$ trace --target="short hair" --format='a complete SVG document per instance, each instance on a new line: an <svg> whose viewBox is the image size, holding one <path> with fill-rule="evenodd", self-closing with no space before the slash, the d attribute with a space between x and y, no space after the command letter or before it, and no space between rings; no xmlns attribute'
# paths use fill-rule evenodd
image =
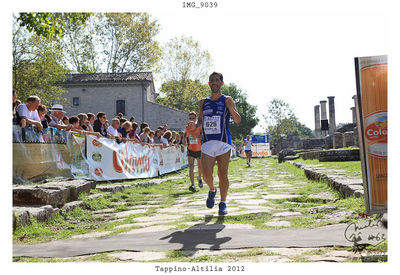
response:
<svg viewBox="0 0 400 275"><path fill-rule="evenodd" d="M144 128L149 127L149 125L145 122L144 122L142 124L141 122L140 128L142 132Z"/></svg>
<svg viewBox="0 0 400 275"><path fill-rule="evenodd" d="M90 113L87 113L88 120L89 120L96 115L93 115L95 114L88 112Z"/></svg>
<svg viewBox="0 0 400 275"><path fill-rule="evenodd" d="M39 100L41 99L37 96L29 96L27 100L27 102L37 102L35 101Z"/></svg>
<svg viewBox="0 0 400 275"><path fill-rule="evenodd" d="M129 120L130 121L132 122L132 120L135 120L135 117L131 116Z"/></svg>
<svg viewBox="0 0 400 275"><path fill-rule="evenodd" d="M68 116L64 116L62 119L62 121L67 120L69 120Z"/></svg>
<svg viewBox="0 0 400 275"><path fill-rule="evenodd" d="M132 128L132 123L128 121L127 121L125 122L121 125L125 130L131 129L129 128Z"/></svg>
<svg viewBox="0 0 400 275"><path fill-rule="evenodd" d="M120 119L117 118L119 117L116 117L112 119L112 123L117 122L118 122L119 125L120 123Z"/></svg>
<svg viewBox="0 0 400 275"><path fill-rule="evenodd" d="M89 117L84 113L80 113L76 116L80 119L81 123L82 121L87 119Z"/></svg>
<svg viewBox="0 0 400 275"><path fill-rule="evenodd" d="M120 118L119 120L121 124L122 124L128 120L125 118ZM116 117L117 119L119 118L117 117Z"/></svg>
<svg viewBox="0 0 400 275"><path fill-rule="evenodd" d="M104 112L98 112L96 116L98 119L106 115Z"/></svg>
<svg viewBox="0 0 400 275"><path fill-rule="evenodd" d="M43 111L42 112L46 110L46 106L42 104L40 104L37 109L38 113L39 111Z"/></svg>
<svg viewBox="0 0 400 275"><path fill-rule="evenodd" d="M196 116L197 118L197 116L196 112L193 111L189 113L189 116L192 115Z"/></svg>
<svg viewBox="0 0 400 275"><path fill-rule="evenodd" d="M119 112L121 113L118 113L117 117L122 118L123 117L123 113Z"/></svg>
<svg viewBox="0 0 400 275"><path fill-rule="evenodd" d="M217 75L221 81L222 83L223 79L223 75L221 73L217 72L214 72L210 74L209 79L210 80L212 75Z"/></svg>
<svg viewBox="0 0 400 275"><path fill-rule="evenodd" d="M69 118L69 123L72 124L78 122L79 122L79 118L77 116L73 116Z"/></svg>
<svg viewBox="0 0 400 275"><path fill-rule="evenodd" d="M149 132L150 132L150 128L149 127L145 127L143 130L144 133Z"/></svg>
<svg viewBox="0 0 400 275"><path fill-rule="evenodd" d="M132 130L135 131L136 131L138 127L138 123L134 122L132 124Z"/></svg>

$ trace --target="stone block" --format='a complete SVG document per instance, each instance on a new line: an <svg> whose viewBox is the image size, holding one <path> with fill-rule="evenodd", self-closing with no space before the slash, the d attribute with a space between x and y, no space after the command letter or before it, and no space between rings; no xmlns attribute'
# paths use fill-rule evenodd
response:
<svg viewBox="0 0 400 275"><path fill-rule="evenodd" d="M65 197L65 193L61 190L47 189L43 189L38 187L24 186L13 187L13 205L53 205L57 206L62 205L66 202Z"/></svg>
<svg viewBox="0 0 400 275"><path fill-rule="evenodd" d="M354 132L352 131L348 131L343 134L343 146L345 147L354 146Z"/></svg>
<svg viewBox="0 0 400 275"><path fill-rule="evenodd" d="M30 216L29 212L27 210L19 209L13 209L13 230L14 230L18 227L28 225L31 223Z"/></svg>
<svg viewBox="0 0 400 275"><path fill-rule="evenodd" d="M68 191L68 196L66 201L68 202L77 200L78 198L78 194L82 192L89 194L90 190L96 188L96 182L94 181L82 180L72 180L70 181L55 182L51 182L41 185L40 184L40 188L48 189L63 190L65 187Z"/></svg>
<svg viewBox="0 0 400 275"><path fill-rule="evenodd" d="M335 132L333 136L333 148L335 149L344 147L343 146L343 134L339 132Z"/></svg>
<svg viewBox="0 0 400 275"><path fill-rule="evenodd" d="M50 205L30 206L25 205L23 206L14 206L13 209L14 216L17 217L15 226L14 228L25 225L30 224L31 220L30 222L31 217L36 219L37 221L42 222L48 221L48 220L59 212L59 208L54 208Z"/></svg>
<svg viewBox="0 0 400 275"><path fill-rule="evenodd" d="M61 213L65 214L65 213L69 212L78 207L82 207L84 206L84 202L82 201L72 201L74 202L69 202L64 205L61 209Z"/></svg>

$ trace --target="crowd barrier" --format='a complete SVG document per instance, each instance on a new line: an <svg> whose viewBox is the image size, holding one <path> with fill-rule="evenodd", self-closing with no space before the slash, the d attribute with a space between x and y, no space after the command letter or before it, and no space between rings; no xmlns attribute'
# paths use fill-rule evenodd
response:
<svg viewBox="0 0 400 275"><path fill-rule="evenodd" d="M98 181L126 179L149 178L175 171L188 167L186 149L182 146L171 146L166 148L154 147L130 142L117 144L114 140L105 138L98 138L94 136L86 135L50 128L43 132L38 131L35 127L27 127L23 129L13 124L13 178L15 183L24 183L49 177L59 177L81 179L90 179Z"/></svg>

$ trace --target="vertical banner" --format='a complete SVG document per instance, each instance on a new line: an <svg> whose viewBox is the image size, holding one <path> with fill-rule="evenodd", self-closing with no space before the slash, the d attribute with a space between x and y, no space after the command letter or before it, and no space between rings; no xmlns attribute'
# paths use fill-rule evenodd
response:
<svg viewBox="0 0 400 275"><path fill-rule="evenodd" d="M387 109L387 55L382 56L362 57L355 58L355 62L357 93L357 104L356 108L358 117L357 124L360 142L360 153L363 173L364 191L365 200L368 213L387 213L387 136L388 132Z"/></svg>

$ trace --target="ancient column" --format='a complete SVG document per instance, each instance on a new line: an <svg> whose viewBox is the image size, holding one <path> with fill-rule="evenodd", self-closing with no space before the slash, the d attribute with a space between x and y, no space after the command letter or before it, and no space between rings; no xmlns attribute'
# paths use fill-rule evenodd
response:
<svg viewBox="0 0 400 275"><path fill-rule="evenodd" d="M352 112L352 123L355 124L357 123L356 108L357 107L352 107L350 108Z"/></svg>
<svg viewBox="0 0 400 275"><path fill-rule="evenodd" d="M329 129L329 126L327 117L326 106L326 100L322 100L321 102L320 100L321 112L321 127L322 137L328 136L327 135Z"/></svg>
<svg viewBox="0 0 400 275"><path fill-rule="evenodd" d="M335 96L328 96L329 104L329 134L332 135L336 131L335 114L334 97Z"/></svg>
<svg viewBox="0 0 400 275"><path fill-rule="evenodd" d="M320 111L320 107L319 105L315 105L314 107L315 123L315 134L316 138L321 138L321 130Z"/></svg>

